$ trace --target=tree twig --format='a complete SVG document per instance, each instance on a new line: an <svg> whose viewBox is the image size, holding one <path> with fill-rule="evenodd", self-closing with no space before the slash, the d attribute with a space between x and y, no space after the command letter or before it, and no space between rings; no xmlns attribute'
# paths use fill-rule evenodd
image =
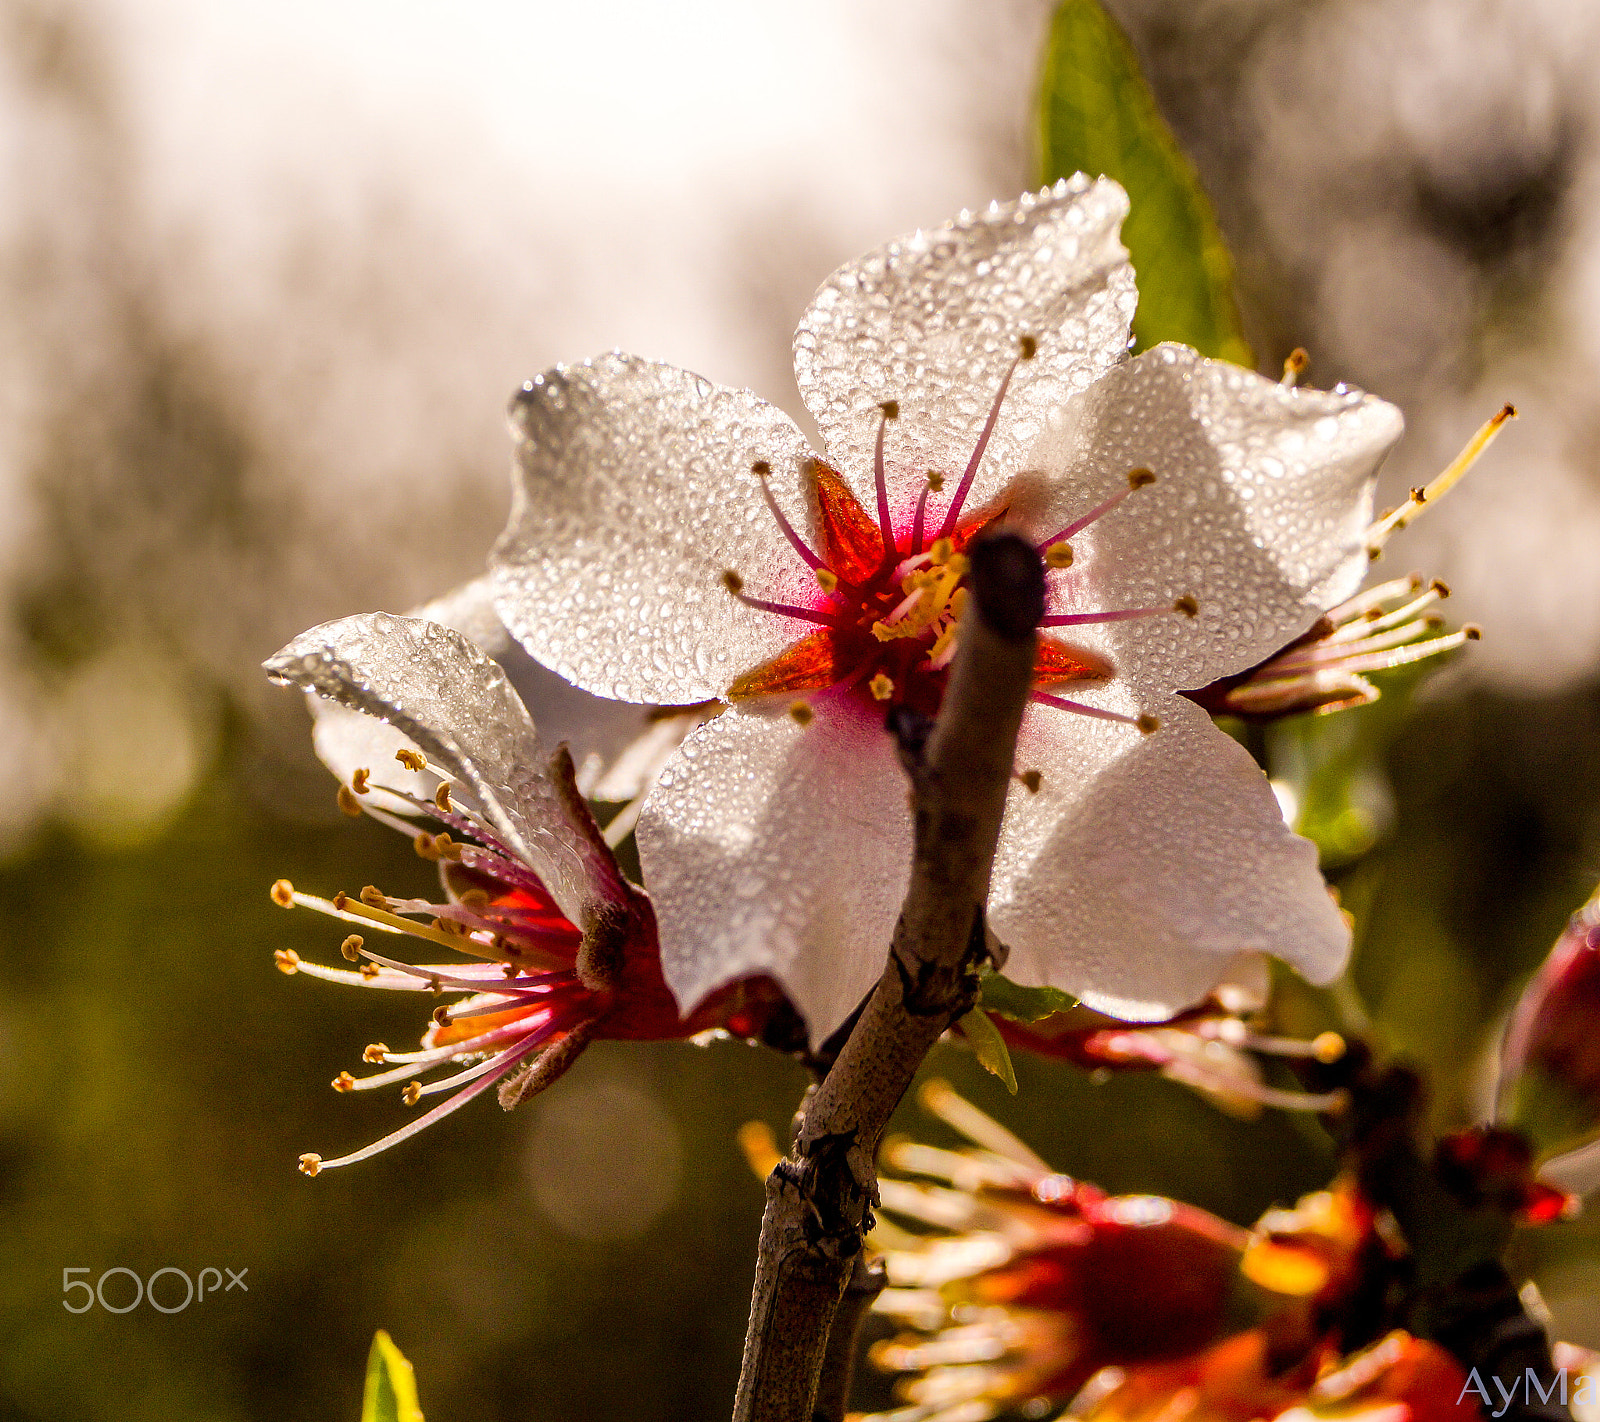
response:
<svg viewBox="0 0 1600 1422"><path fill-rule="evenodd" d="M983 909L1013 764L1016 739L1031 682L1044 590L1042 566L1032 546L1014 535L1000 534L973 545L970 600L943 705L931 732L924 719L903 713L890 717L913 788L914 848L909 887L882 976L833 1066L805 1106L792 1151L769 1175L755 1284L734 1422L813 1422L831 1329L862 1248L863 1229L877 1193L874 1158L883 1130L929 1048L976 1000L978 968L988 952Z"/></svg>

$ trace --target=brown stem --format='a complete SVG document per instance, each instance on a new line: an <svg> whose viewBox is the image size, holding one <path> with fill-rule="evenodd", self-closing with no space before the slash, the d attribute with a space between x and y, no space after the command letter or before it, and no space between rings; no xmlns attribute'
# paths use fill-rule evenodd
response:
<svg viewBox="0 0 1600 1422"><path fill-rule="evenodd" d="M813 1422L844 1422L853 1378L859 1335L873 1304L886 1286L887 1277L881 1260L871 1259L862 1253L856 1256L853 1268L832 1323L813 1410Z"/></svg>
<svg viewBox="0 0 1600 1422"><path fill-rule="evenodd" d="M1014 760L1015 744L1031 682L1044 587L1041 560L1025 540L1002 533L972 547L972 593L943 705L931 732L913 716L890 717L912 785L915 840L909 886L883 975L831 1069L805 1106L792 1151L769 1175L751 1313L734 1422L813 1422L830 1333L860 1252L868 1211L878 1198L874 1159L883 1131L929 1048L976 1000L977 970L988 951L983 909Z"/></svg>

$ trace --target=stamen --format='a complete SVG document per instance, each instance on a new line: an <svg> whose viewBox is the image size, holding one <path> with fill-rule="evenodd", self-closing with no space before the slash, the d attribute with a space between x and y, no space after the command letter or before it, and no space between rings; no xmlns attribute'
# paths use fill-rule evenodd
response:
<svg viewBox="0 0 1600 1422"><path fill-rule="evenodd" d="M358 818L362 816L363 810L355 794L348 785L341 783L338 788L336 799L339 808L342 813L351 818Z"/></svg>
<svg viewBox="0 0 1600 1422"><path fill-rule="evenodd" d="M1043 560L1048 569L1061 570L1071 566L1074 556L1070 543L1063 541L1046 546L1043 555Z"/></svg>
<svg viewBox="0 0 1600 1422"><path fill-rule="evenodd" d="M409 748L401 748L395 752L395 759L401 763L406 769L417 772L427 769L427 758L419 752Z"/></svg>
<svg viewBox="0 0 1600 1422"><path fill-rule="evenodd" d="M1295 347L1284 361L1282 378L1279 383L1285 387L1294 387L1300 377L1310 365L1310 357L1303 347Z"/></svg>
<svg viewBox="0 0 1600 1422"><path fill-rule="evenodd" d="M369 790L369 784L370 770L366 768L358 768L353 772L350 783L352 791L358 796L367 794Z"/></svg>
<svg viewBox="0 0 1600 1422"><path fill-rule="evenodd" d="M347 961L359 962L361 958L361 950L364 944L363 937L353 934L346 937L341 944L341 954Z"/></svg>
<svg viewBox="0 0 1600 1422"><path fill-rule="evenodd" d="M298 972L301 966L301 961L298 954L292 949L275 950L274 955L275 966L286 975L293 975Z"/></svg>
<svg viewBox="0 0 1600 1422"><path fill-rule="evenodd" d="M323 1169L340 1167L367 1159L402 1142L458 1109L480 1094L520 1061L542 1047L556 1029L552 1026L548 1033L538 1033L493 1059L494 1066L454 1096L399 1130L352 1154L328 1162L311 1152L298 1159L301 1172L313 1177Z"/></svg>
<svg viewBox="0 0 1600 1422"><path fill-rule="evenodd" d="M799 535L779 507L768 483L771 470L769 462L762 460L752 464L752 472L756 475L762 495L772 516L780 529L802 560L813 570L822 569L823 561ZM826 591L833 591L824 585Z"/></svg>
<svg viewBox="0 0 1600 1422"><path fill-rule="evenodd" d="M1143 734L1151 734L1160 728L1160 719L1147 713L1134 716L1088 705L1056 696L1050 693L1036 690L1029 694L1031 700L1073 713L1134 726Z"/></svg>
<svg viewBox="0 0 1600 1422"><path fill-rule="evenodd" d="M420 1098L423 1088L420 1082L413 1080L402 1090L402 1102L409 1107L415 1105Z"/></svg>
<svg viewBox="0 0 1600 1422"><path fill-rule="evenodd" d="M1424 586L1425 578L1415 573L1405 578L1394 579L1364 590L1325 614L1328 620L1337 626L1364 615L1399 597L1409 597Z"/></svg>
<svg viewBox="0 0 1600 1422"><path fill-rule="evenodd" d="M1154 472L1145 467L1137 467L1129 471L1127 476L1128 488L1120 491L1050 538L1037 546L1042 557L1054 546L1074 536L1114 509L1131 493L1156 481Z"/></svg>
<svg viewBox="0 0 1600 1422"><path fill-rule="evenodd" d="M1041 1177L1053 1173L1047 1163L1004 1127L962 1097L945 1081L935 1078L925 1082L918 1094L919 1103L955 1130L983 1148Z"/></svg>
<svg viewBox="0 0 1600 1422"><path fill-rule="evenodd" d="M881 403L880 408L882 415L876 437L874 459L875 489L879 524L882 535L885 560L892 559L896 551L888 504L884 455L885 428L888 422L898 417L899 410L898 401L890 400Z"/></svg>
<svg viewBox="0 0 1600 1422"><path fill-rule="evenodd" d="M751 597L743 592L743 580L736 572L729 570L723 574L722 581L727 590L747 606L756 610L794 618L821 626L836 627L838 623L836 618L813 610Z"/></svg>
<svg viewBox="0 0 1600 1422"><path fill-rule="evenodd" d="M286 879L278 879L271 887L270 894L273 902L279 906L285 908L292 907L296 901L295 892L291 882Z"/></svg>
<svg viewBox="0 0 1600 1422"><path fill-rule="evenodd" d="M1037 794L1042 784L1042 773L1035 768L1027 771L1019 773L1016 777L1024 786L1030 794Z"/></svg>
<svg viewBox="0 0 1600 1422"><path fill-rule="evenodd" d="M810 704L802 700L796 700L789 705L788 712L789 716L801 727L807 727L814 720L814 712Z"/></svg>
<svg viewBox="0 0 1600 1422"><path fill-rule="evenodd" d="M894 694L894 681L883 672L879 672L868 682L869 690L875 699L881 701L888 701Z"/></svg>
<svg viewBox="0 0 1600 1422"><path fill-rule="evenodd" d="M929 493L941 490L944 482L943 475L931 470L927 472L925 485L919 497L913 522L911 538L911 553L916 554L921 552L924 533L924 521Z"/></svg>
<svg viewBox="0 0 1600 1422"><path fill-rule="evenodd" d="M1351 622L1339 627L1322 641L1323 645L1349 643L1365 639L1408 621L1427 608L1443 600L1450 595L1449 586L1436 579L1429 585L1428 589L1407 603L1391 611L1375 616L1370 611L1365 618Z"/></svg>
<svg viewBox="0 0 1600 1422"><path fill-rule="evenodd" d="M1224 1097L1244 1098L1269 1108L1325 1113L1343 1111L1348 1104L1350 1095L1342 1089L1320 1094L1284 1090L1214 1072L1191 1060L1179 1057L1162 1069L1162 1075L1196 1089Z"/></svg>
<svg viewBox="0 0 1600 1422"><path fill-rule="evenodd" d="M997 422L1003 400L1019 363L1033 358L1038 345L1032 336L1021 337L1019 354L1011 363L1003 377L967 467L953 497L940 530L941 536L948 536L954 532L963 506Z"/></svg>
<svg viewBox="0 0 1600 1422"><path fill-rule="evenodd" d="M1187 612L1185 608L1174 605L1170 607L1147 607L1098 612L1048 615L1041 620L1041 627L1075 626L1117 622L1179 612L1192 617L1195 612Z"/></svg>
<svg viewBox="0 0 1600 1422"><path fill-rule="evenodd" d="M369 1063L378 1063L383 1061L390 1051L385 1043L374 1043L366 1046L363 1051L363 1061Z"/></svg>
<svg viewBox="0 0 1600 1422"><path fill-rule="evenodd" d="M1506 422L1516 417L1515 406L1508 404L1482 425L1452 463L1425 487L1413 489L1409 501L1383 516L1367 530L1366 539L1369 556L1377 558L1391 535L1413 521L1429 503L1437 501L1465 475L1490 445Z"/></svg>

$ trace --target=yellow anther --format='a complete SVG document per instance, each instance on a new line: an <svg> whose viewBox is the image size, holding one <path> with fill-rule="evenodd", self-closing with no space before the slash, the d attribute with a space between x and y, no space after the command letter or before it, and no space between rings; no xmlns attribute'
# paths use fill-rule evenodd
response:
<svg viewBox="0 0 1600 1422"><path fill-rule="evenodd" d="M953 552L953 542L947 537L941 537L935 541L929 550L930 557L933 563L938 564L946 563L951 557Z"/></svg>
<svg viewBox="0 0 1600 1422"><path fill-rule="evenodd" d="M419 752L410 748L401 748L395 752L395 758L407 769L413 771L421 771L427 769L427 759Z"/></svg>
<svg viewBox="0 0 1600 1422"><path fill-rule="evenodd" d="M280 971L287 975L293 975L298 971L301 961L297 953L291 949L282 949L274 951L274 958L275 964Z"/></svg>
<svg viewBox="0 0 1600 1422"><path fill-rule="evenodd" d="M944 485L945 476L937 471L929 470L926 475L927 486L931 492L941 492Z"/></svg>
<svg viewBox="0 0 1600 1422"><path fill-rule="evenodd" d="M753 1120L742 1125L737 1134L737 1140L750 1168L758 1178L765 1179L779 1163L781 1156L772 1131L765 1122Z"/></svg>
<svg viewBox="0 0 1600 1422"><path fill-rule="evenodd" d="M373 885L368 885L363 887L359 897L362 903L374 908L384 909L388 908L388 901L385 895Z"/></svg>
<svg viewBox="0 0 1600 1422"><path fill-rule="evenodd" d="M824 592L831 594L837 590L839 578L832 572L826 568L818 567L814 575L817 583Z"/></svg>
<svg viewBox="0 0 1600 1422"><path fill-rule="evenodd" d="M452 840L448 833L442 833L434 837L433 845L436 852L440 858L454 862L461 862L464 852L464 846Z"/></svg>
<svg viewBox="0 0 1600 1422"><path fill-rule="evenodd" d="M1476 641L1481 640L1482 634L1481 628L1475 624L1467 624L1462 629L1463 636L1470 641Z"/></svg>
<svg viewBox="0 0 1600 1422"><path fill-rule="evenodd" d="M352 774L350 784L354 793L361 796L369 792L370 769L365 768L358 768Z"/></svg>
<svg viewBox="0 0 1600 1422"><path fill-rule="evenodd" d="M1286 386L1293 386L1310 365L1310 357L1303 347L1297 347L1285 358L1281 383Z"/></svg>
<svg viewBox="0 0 1600 1422"><path fill-rule="evenodd" d="M892 420L897 419L899 412L898 400L888 400L880 403L879 407L886 420Z"/></svg>
<svg viewBox="0 0 1600 1422"><path fill-rule="evenodd" d="M880 701L887 701L892 697L894 690L894 684L891 678L883 672L879 672L868 683L869 689L874 698Z"/></svg>
<svg viewBox="0 0 1600 1422"><path fill-rule="evenodd" d="M437 862L441 856L437 850L434 837L425 831L417 833L412 842L414 850L418 856L432 862Z"/></svg>
<svg viewBox="0 0 1600 1422"><path fill-rule="evenodd" d="M322 1167L322 1158L316 1153L304 1153L298 1159L298 1168L301 1173L309 1177L315 1177L320 1171Z"/></svg>
<svg viewBox="0 0 1600 1422"><path fill-rule="evenodd" d="M1174 600L1173 611L1192 619L1198 615L1199 604L1196 598L1191 595L1183 595Z"/></svg>
<svg viewBox="0 0 1600 1422"><path fill-rule="evenodd" d="M342 1093L351 1092L355 1087L355 1078L347 1071L341 1071L331 1084L334 1089Z"/></svg>
<svg viewBox="0 0 1600 1422"><path fill-rule="evenodd" d="M965 587L958 587L951 596L949 607L951 615L958 620L962 617L969 597L969 590Z"/></svg>
<svg viewBox="0 0 1600 1422"><path fill-rule="evenodd" d="M1037 351L1037 341L1032 335L1022 335L1019 341L1019 349L1020 358L1025 361L1033 359Z"/></svg>
<svg viewBox="0 0 1600 1422"><path fill-rule="evenodd" d="M490 895L484 890L480 888L472 887L459 894L457 901L464 907L476 912L480 911L489 907L491 903Z"/></svg>
<svg viewBox="0 0 1600 1422"><path fill-rule="evenodd" d="M1312 1049L1315 1059L1324 1064L1330 1065L1342 1059L1347 1049L1345 1040L1338 1032L1327 1031L1318 1035L1312 1042Z"/></svg>
<svg viewBox="0 0 1600 1422"><path fill-rule="evenodd" d="M743 580L738 573L730 569L725 571L722 575L722 583L729 592L736 595L742 593L744 586Z"/></svg>
<svg viewBox="0 0 1600 1422"><path fill-rule="evenodd" d="M944 560L945 571L948 575L958 578L966 575L970 568L970 559L964 554L954 554Z"/></svg>
<svg viewBox="0 0 1600 1422"><path fill-rule="evenodd" d="M370 980L377 977L380 971L377 965L369 961L362 963L359 970L362 976Z"/></svg>
<svg viewBox="0 0 1600 1422"><path fill-rule="evenodd" d="M759 478L765 478L771 474L771 467L769 462L765 460L758 460L753 462L751 467L754 474Z"/></svg>
<svg viewBox="0 0 1600 1422"><path fill-rule="evenodd" d="M401 1093L403 1102L408 1107L416 1105L422 1093L422 1086L420 1082L414 1080L406 1084Z"/></svg>
<svg viewBox="0 0 1600 1422"><path fill-rule="evenodd" d="M1161 722L1157 716L1149 713L1142 713L1136 720L1137 727L1142 734L1148 735L1160 730Z"/></svg>
<svg viewBox="0 0 1600 1422"><path fill-rule="evenodd" d="M448 814L452 812L452 808L449 784L442 781L437 788L434 797L435 806L441 813Z"/></svg>
<svg viewBox="0 0 1600 1422"><path fill-rule="evenodd" d="M440 979L436 976L428 980L428 991L436 997L442 995L443 989ZM442 1008L435 1011L435 1019L439 1020L439 1012L445 1012L445 1017L441 1021L441 1025L445 1025L448 1021L448 1009Z"/></svg>
<svg viewBox="0 0 1600 1422"><path fill-rule="evenodd" d="M389 1050L386 1045L380 1042L367 1045L363 1051L363 1061L370 1064L381 1063L388 1054Z"/></svg>
<svg viewBox="0 0 1600 1422"><path fill-rule="evenodd" d="M1153 471L1145 467L1137 467L1130 470L1127 475L1127 480L1130 490L1136 490L1156 482L1156 476Z"/></svg>
<svg viewBox="0 0 1600 1422"><path fill-rule="evenodd" d="M432 1012L432 1020L436 1026L445 1027L450 1026L450 1010L448 1006L441 1005Z"/></svg>
<svg viewBox="0 0 1600 1422"><path fill-rule="evenodd" d="M815 713L809 703L802 700L795 700L788 708L788 714L796 723L802 727L808 726L813 721Z"/></svg>
<svg viewBox="0 0 1600 1422"><path fill-rule="evenodd" d="M363 812L357 797L350 787L342 783L338 786L337 797L338 808L347 816L354 818L360 817Z"/></svg>
<svg viewBox="0 0 1600 1422"><path fill-rule="evenodd" d="M359 961L361 956L361 950L364 944L363 937L353 934L346 937L341 944L341 954L347 960L353 962Z"/></svg>
<svg viewBox="0 0 1600 1422"><path fill-rule="evenodd" d="M1017 777L1030 794L1036 794L1042 783L1042 773L1037 768L1020 773Z"/></svg>
<svg viewBox="0 0 1600 1422"><path fill-rule="evenodd" d="M1051 545L1045 550L1044 561L1046 566L1053 569L1063 569L1071 566L1073 559L1073 552L1070 544L1066 542L1060 542Z"/></svg>
<svg viewBox="0 0 1600 1422"><path fill-rule="evenodd" d="M1451 594L1451 588L1443 580L1435 578L1431 581L1430 586L1431 591L1441 599L1448 598Z"/></svg>
<svg viewBox="0 0 1600 1422"><path fill-rule="evenodd" d="M286 879L278 879L272 884L270 892L272 901L279 906L285 908L292 907L294 902L294 891L292 883Z"/></svg>

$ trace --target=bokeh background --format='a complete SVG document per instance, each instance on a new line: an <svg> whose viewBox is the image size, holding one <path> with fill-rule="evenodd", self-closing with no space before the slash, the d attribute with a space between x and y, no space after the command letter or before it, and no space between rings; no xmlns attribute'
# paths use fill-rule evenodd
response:
<svg viewBox="0 0 1600 1422"><path fill-rule="evenodd" d="M736 1046L595 1047L556 1091L508 1118L484 1102L402 1151L309 1184L292 1167L301 1150L343 1151L393 1127L397 1104L328 1092L365 1042L414 1032L413 1010L272 971L273 948L326 958L338 935L267 901L277 876L314 889L425 882L426 870L395 835L338 817L297 698L264 685L258 662L302 627L356 610L408 608L475 573L507 510L505 395L545 366L617 345L759 390L795 412L788 337L809 293L840 262L889 237L1030 184L1032 102L1046 0L752 0L404 3L373 0L0 0L0 1069L0 1419L354 1419L370 1333L385 1326L416 1363L430 1419L721 1416L737 1372L761 1196L732 1139L752 1116L782 1128L804 1082L791 1063ZM1304 344L1318 385L1350 380L1401 404L1410 430L1383 476L1391 500L1435 470L1506 399L1524 414L1465 485L1392 547L1391 560L1449 580L1454 609L1487 629L1471 656L1371 710L1283 731L1264 750L1303 793L1361 931L1352 987L1380 1039L1430 1067L1441 1124L1481 1113L1497 1024L1565 919L1600 877L1600 10L1573 0L1111 0L1213 198L1236 257L1245 325L1266 370ZM1242 1221L1327 1179L1327 1143L1303 1120L1235 1121L1157 1079L1095 1084L1063 1067L1020 1061L1016 1101L953 1049L933 1063L1062 1167L1116 1190L1169 1191ZM172 1314L63 1310L62 1269L245 1268L247 1285ZM1600 1232L1580 1222L1521 1243L1567 1338L1600 1346Z"/></svg>

